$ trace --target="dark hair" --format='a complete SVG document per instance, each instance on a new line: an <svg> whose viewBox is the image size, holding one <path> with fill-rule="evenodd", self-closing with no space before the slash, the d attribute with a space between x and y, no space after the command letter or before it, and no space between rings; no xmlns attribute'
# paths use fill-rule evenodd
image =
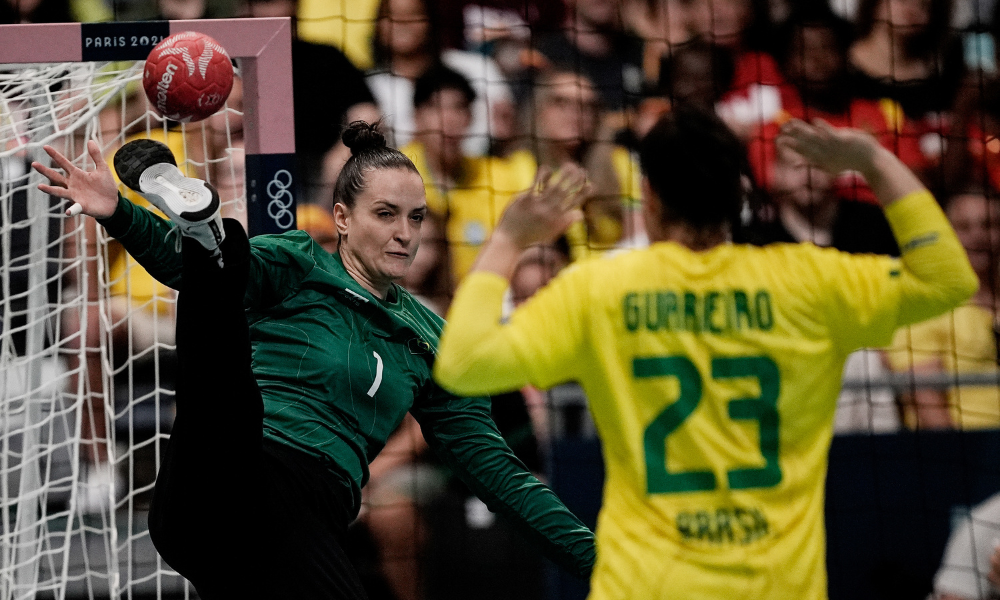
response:
<svg viewBox="0 0 1000 600"><path fill-rule="evenodd" d="M718 101L731 87L735 73L735 66L732 53L729 49L715 45L704 39L696 38L679 46L672 52L661 57L660 68L660 77L655 90L656 95L668 98L672 101L685 100L676 98L676 86L678 79L678 72L683 68L685 59L700 57L708 60L709 72L703 74L701 79L709 81L713 92L712 104Z"/></svg>
<svg viewBox="0 0 1000 600"><path fill-rule="evenodd" d="M699 229L724 225L737 225L744 197L744 177L750 175L744 147L734 133L712 112L692 106L682 105L662 117L640 143L640 161L642 170L661 203L665 219L680 220Z"/></svg>
<svg viewBox="0 0 1000 600"><path fill-rule="evenodd" d="M953 0L930 0L929 20L925 30L911 39L906 45L907 50L911 56L924 58L936 55L941 49L950 32L953 4ZM890 0L860 0L855 19L857 37L862 38L870 34L875 26L875 15L880 2L886 2Z"/></svg>
<svg viewBox="0 0 1000 600"><path fill-rule="evenodd" d="M334 187L333 202L343 204L353 209L357 195L365 189L367 173L374 170L397 169L407 169L419 174L412 161L398 150L387 146L385 137L379 132L380 121L373 123L354 121L347 126L342 135L343 142L351 151L351 155L340 172Z"/></svg>
<svg viewBox="0 0 1000 600"><path fill-rule="evenodd" d="M476 94L467 78L463 75L441 63L437 63L416 79L414 86L414 94L413 101L414 107L418 108L427 104L435 93L447 89L457 90L463 94L468 104L472 104L476 98Z"/></svg>
<svg viewBox="0 0 1000 600"><path fill-rule="evenodd" d="M372 54L374 66L380 69L387 69L391 66L392 52L388 45L380 40L378 24L381 19L389 17L389 8L390 0L381 0L376 17L376 28L372 36ZM420 0L424 10L428 27L426 45L427 54L436 57L441 56L441 49L440 20L437 7L427 0Z"/></svg>
<svg viewBox="0 0 1000 600"><path fill-rule="evenodd" d="M854 39L854 29L849 22L833 13L825 3L821 4L809 4L795 9L784 24L778 29L776 37L777 43L775 50L775 57L783 68L792 55L797 37L804 30L808 28L824 29L830 31L833 36L839 54L843 57L847 56L851 45Z"/></svg>
<svg viewBox="0 0 1000 600"><path fill-rule="evenodd" d="M774 23L769 0L749 0L751 21L741 35L744 49L769 52L773 41L773 31Z"/></svg>

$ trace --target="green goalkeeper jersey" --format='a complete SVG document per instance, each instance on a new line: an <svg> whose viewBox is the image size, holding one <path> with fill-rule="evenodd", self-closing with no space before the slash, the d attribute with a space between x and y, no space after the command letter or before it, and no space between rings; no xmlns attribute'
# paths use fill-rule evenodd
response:
<svg viewBox="0 0 1000 600"><path fill-rule="evenodd" d="M361 489L369 477L368 466L409 411L418 420L428 444L493 511L508 515L542 545L552 559L580 575L588 574L595 558L593 534L512 454L491 418L490 400L485 397L460 398L442 390L432 379L432 368L443 320L395 284L384 301L360 286L345 270L339 256L325 251L304 232L293 231L278 235L264 235L251 238L250 276L244 301L253 349L252 367L264 401L264 436L317 458L349 486L355 514L360 507ZM172 288L181 289L181 256L167 239L171 223L121 197L115 215L100 222L153 277Z"/></svg>

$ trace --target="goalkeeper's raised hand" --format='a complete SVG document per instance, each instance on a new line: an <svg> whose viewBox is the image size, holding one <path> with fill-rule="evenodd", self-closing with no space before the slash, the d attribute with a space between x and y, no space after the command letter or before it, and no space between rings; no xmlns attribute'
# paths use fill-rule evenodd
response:
<svg viewBox="0 0 1000 600"><path fill-rule="evenodd" d="M95 165L95 170L87 171L76 166L65 156L50 146L44 146L45 151L62 172L36 162L32 162L32 167L49 180L50 184L39 184L37 189L51 195L74 202L66 211L67 217L82 213L97 218L106 218L114 214L118 201L118 192L116 183L109 167L104 160L97 142L92 140L87 143L88 152Z"/></svg>

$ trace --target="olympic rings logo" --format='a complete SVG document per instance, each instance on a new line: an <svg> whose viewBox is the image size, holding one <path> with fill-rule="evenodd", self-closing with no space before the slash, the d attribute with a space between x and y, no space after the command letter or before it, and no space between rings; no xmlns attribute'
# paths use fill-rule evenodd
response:
<svg viewBox="0 0 1000 600"><path fill-rule="evenodd" d="M294 213L289 209L295 201L290 189L292 185L292 174L287 170L283 169L276 172L273 179L267 184L266 191L270 200L267 206L267 213L281 230L288 229L294 224Z"/></svg>

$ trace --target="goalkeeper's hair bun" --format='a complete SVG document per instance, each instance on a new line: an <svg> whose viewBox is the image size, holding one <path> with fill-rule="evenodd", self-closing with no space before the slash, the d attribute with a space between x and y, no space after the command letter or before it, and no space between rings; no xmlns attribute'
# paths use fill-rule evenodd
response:
<svg viewBox="0 0 1000 600"><path fill-rule="evenodd" d="M346 146L352 151L352 155L357 155L370 150L378 149L387 147L386 138L379 130L381 121L370 123L358 120L350 123L342 134L342 138Z"/></svg>
<svg viewBox="0 0 1000 600"><path fill-rule="evenodd" d="M398 150L387 145L386 138L380 131L380 121L370 123L363 121L354 121L342 132L342 141L351 151L351 156L347 161L340 173L334 187L334 203L341 203L353 209L357 196L366 188L368 179L374 171L400 169L409 170L420 175L411 160Z"/></svg>

